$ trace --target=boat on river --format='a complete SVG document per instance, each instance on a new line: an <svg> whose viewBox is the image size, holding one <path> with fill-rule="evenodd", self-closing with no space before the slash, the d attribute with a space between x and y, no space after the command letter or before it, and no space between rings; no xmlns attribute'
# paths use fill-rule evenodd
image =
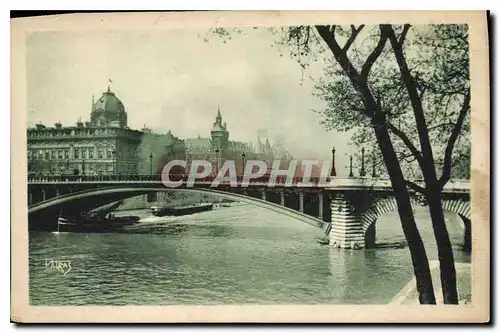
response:
<svg viewBox="0 0 500 333"><path fill-rule="evenodd" d="M121 231L123 227L132 225L136 223L141 219L137 216L129 216L115 217L112 213L105 217L91 214L83 214L79 217L68 218L58 217L58 232L74 232L95 233L116 232Z"/></svg>
<svg viewBox="0 0 500 333"><path fill-rule="evenodd" d="M152 206L151 211L153 215L161 217L162 216L177 216L188 215L206 211L209 211L213 209L213 203L201 203L197 204L182 206L170 206L172 207L164 206L165 207L159 206Z"/></svg>

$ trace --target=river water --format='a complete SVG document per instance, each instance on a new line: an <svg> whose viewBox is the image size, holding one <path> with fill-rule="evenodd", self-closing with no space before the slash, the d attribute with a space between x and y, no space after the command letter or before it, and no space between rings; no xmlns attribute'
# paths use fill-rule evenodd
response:
<svg viewBox="0 0 500 333"><path fill-rule="evenodd" d="M386 214L377 221L377 241L379 248L367 250L341 250L317 244L313 238L321 234L321 230L277 213L246 205L242 205L171 219L166 224L152 232L137 234L85 234L38 232L29 232L30 300L31 305L128 305L237 304L386 304L413 278L409 249L396 247L405 243L398 216L394 214ZM459 220L453 213L448 216L448 227L454 248L456 262L470 262L470 255L461 251L463 232ZM424 211L416 214L422 236L430 259L438 259L429 218ZM45 259L70 260L72 269L65 275L56 270L45 267ZM126 214L147 216L148 211L133 211Z"/></svg>

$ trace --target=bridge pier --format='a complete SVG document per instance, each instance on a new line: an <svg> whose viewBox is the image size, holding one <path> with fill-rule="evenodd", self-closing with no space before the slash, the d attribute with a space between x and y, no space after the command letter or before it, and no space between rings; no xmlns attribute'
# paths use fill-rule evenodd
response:
<svg viewBox="0 0 500 333"><path fill-rule="evenodd" d="M346 249L357 249L364 248L364 234L362 225L351 199L346 195L342 193L336 193L332 195L330 204L331 210L331 220L330 243L334 247Z"/></svg>

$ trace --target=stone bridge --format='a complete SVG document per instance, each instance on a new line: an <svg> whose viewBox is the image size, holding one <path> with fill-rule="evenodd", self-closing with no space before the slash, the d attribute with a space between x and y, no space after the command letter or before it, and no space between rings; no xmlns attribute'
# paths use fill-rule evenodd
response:
<svg viewBox="0 0 500 333"><path fill-rule="evenodd" d="M60 176L37 178L32 176L28 180L28 210L30 223L38 223L49 220L54 224L55 217L62 212L66 215L92 209L110 203L148 193L176 191L188 193L201 193L244 202L281 213L301 221L320 228L328 235L333 246L347 249L354 248L374 247L376 236L375 226L378 218L388 212L397 211L396 202L390 181L372 178L330 178L325 181L313 178L307 186L300 184L301 178L293 179L292 184L287 184L281 179L272 187L266 182L254 181L244 184L239 181L236 186L222 183L213 189L211 179L198 180L191 186L184 182L177 188L168 188L155 176ZM468 180L452 180L444 187L442 199L444 210L456 213L464 223L464 249L470 250L471 228L470 193ZM411 192L414 207L425 205L425 200L418 194Z"/></svg>

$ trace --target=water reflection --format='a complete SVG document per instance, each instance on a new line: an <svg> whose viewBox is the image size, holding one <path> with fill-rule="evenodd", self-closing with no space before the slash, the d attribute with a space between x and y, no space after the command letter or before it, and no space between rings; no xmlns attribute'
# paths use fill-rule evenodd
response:
<svg viewBox="0 0 500 333"><path fill-rule="evenodd" d="M392 246L368 250L341 250L317 244L314 240L322 230L275 213L248 206L240 206L211 211L172 221L160 229L143 234L83 234L30 232L30 302L35 305L80 305L84 304L115 305L222 304L292 304L387 303L411 279L412 271L408 248L391 248L404 240L398 219L390 215L382 217L377 225L377 242ZM47 257L57 260L72 260L72 271L65 277L44 268L44 261ZM460 230L454 234L453 243L458 244L461 240ZM424 232L427 242L434 237ZM421 220L419 227L428 222Z"/></svg>

